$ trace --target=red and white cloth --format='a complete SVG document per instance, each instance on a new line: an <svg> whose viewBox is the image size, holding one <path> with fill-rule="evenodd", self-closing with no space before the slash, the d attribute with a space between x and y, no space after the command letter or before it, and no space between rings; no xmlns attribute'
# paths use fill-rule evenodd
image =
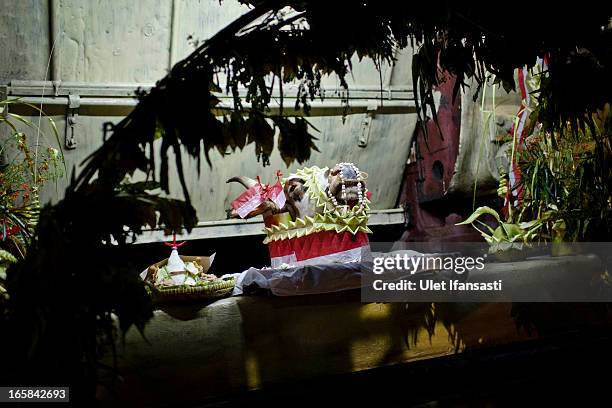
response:
<svg viewBox="0 0 612 408"><path fill-rule="evenodd" d="M260 205L267 200L271 200L273 202L280 208L284 206L286 199L280 179L281 173L277 171L277 181L272 187L268 184L264 185L261 184L259 177L257 177L258 182L244 192L231 203L231 206L241 218L245 218L248 214L254 210Z"/></svg>
<svg viewBox="0 0 612 408"><path fill-rule="evenodd" d="M284 264L295 266L341 263L360 262L363 249L369 249L369 241L366 232L358 232L356 235L349 232L321 231L301 237L283 240L273 241L268 243L268 247L271 259L271 264L272 268L277 268Z"/></svg>

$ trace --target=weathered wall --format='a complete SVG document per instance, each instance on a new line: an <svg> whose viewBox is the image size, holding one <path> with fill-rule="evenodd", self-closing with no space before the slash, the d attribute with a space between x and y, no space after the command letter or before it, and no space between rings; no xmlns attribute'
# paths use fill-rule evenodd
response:
<svg viewBox="0 0 612 408"><path fill-rule="evenodd" d="M62 83L77 82L99 87L128 82L134 86L149 85L164 76L172 65L189 54L195 46L186 39L190 36L199 41L205 40L248 9L236 1L198 0L116 0L111 3L91 0L75 0L21 1L2 0L10 5L0 9L0 22L4 23L3 36L14 44L0 50L0 80L5 83L16 79L35 81L53 79ZM414 114L377 114L371 122L367 147L357 147L365 121L369 120L366 113L352 114L342 121L340 109L336 109L333 116L312 117L310 121L320 132L315 132L320 153L314 153L307 165L330 165L342 161L353 161L370 174L369 187L374 193L374 208L393 208L396 203L404 165L416 119ZM238 186L227 186L224 181L235 174L261 175L263 180L271 180L277 168L286 174L299 165L287 169L276 150L271 158L271 165L265 169L256 161L253 145L223 158L216 152L212 152L213 169L204 164L199 179L195 162L185 164L193 199L201 220L225 219L225 210L240 191ZM399 55L394 67L384 66L380 75L371 61L354 59L353 71L349 79L352 89L368 88L389 87L411 88L410 49ZM85 112L81 109L75 130L78 141L77 149L64 151L69 172L102 143L102 124L107 121L118 121L120 117L98 112ZM42 199L54 201L60 198L68 180L62 180L58 184L45 187ZM339 87L339 81L334 76L322 79L328 95L331 99ZM61 108L54 107L55 119L63 141L66 120ZM171 183L177 187L172 193L179 196L178 179L174 174ZM52 96L53 89L50 83L44 91L46 97ZM47 143L54 144L51 133L44 131ZM361 104L376 105L377 100L360 100ZM50 55L51 44L55 44L52 59ZM384 100L384 105L392 105L393 101ZM43 109L51 111L51 107L44 104Z"/></svg>
<svg viewBox="0 0 612 408"><path fill-rule="evenodd" d="M100 82L104 83L121 82L151 82L165 75L169 61L169 50L171 22L171 2L164 0L126 1L99 2L76 0L60 0L59 5L59 54L60 78L64 81Z"/></svg>
<svg viewBox="0 0 612 408"><path fill-rule="evenodd" d="M128 83L133 87L149 85L165 75L169 68L194 50L194 41L203 41L249 9L236 1L196 0L116 0L111 3L91 0L58 0L36 1L1 0L3 5L0 9L0 37L4 46L0 48L0 83L18 80L40 81L51 78L63 84L75 82L99 88ZM374 194L373 208L395 208L417 116L409 113L375 114L371 120L366 113L351 114L342 121L340 108L324 113L331 116L310 117L310 121L320 132L315 132L320 153L314 152L310 161L304 165L329 165L341 161L353 161L370 174L369 187ZM498 117L487 119L493 105L490 87L481 112L481 99L474 103L469 89L462 97L459 159L446 186L451 193L470 197L475 182L494 186L498 175L494 159L499 147L495 137L508 129L518 104L517 95L496 91L495 112L504 116L505 124ZM226 179L237 174L260 175L264 181L272 180L276 170L281 169L285 174L297 168L297 164L287 169L276 150L271 158L271 165L264 169L255 157L253 145L223 158L218 152L212 152L213 168L203 164L200 178L194 161L185 164L189 187L201 220L222 220L231 201L240 191L240 186L224 184ZM352 90L377 88L411 90L411 49L397 54L397 62L392 66L384 65L379 74L371 61L354 59L349 82ZM75 130L78 141L77 149L64 151L69 172L102 143L102 124L108 121L117 122L122 117L92 107L88 112L82 109ZM322 78L328 102L338 101L339 82L335 76ZM43 109L52 112L63 139L66 126L65 107L44 105ZM43 200L59 200L67 183L65 179L43 189ZM43 133L39 136L45 145L56 143L43 120ZM382 102L370 93L367 99L353 100L353 104L375 105ZM368 122L371 122L367 147L357 146ZM53 96L53 87L49 83L40 93L47 97ZM180 195L177 176L173 173L171 182L175 187L174 195ZM393 105L396 100L383 100L383 106ZM296 86L287 85L287 93Z"/></svg>
<svg viewBox="0 0 612 408"><path fill-rule="evenodd" d="M46 0L0 0L0 84L13 79L32 79L43 80L47 78L47 66L49 58L49 8Z"/></svg>

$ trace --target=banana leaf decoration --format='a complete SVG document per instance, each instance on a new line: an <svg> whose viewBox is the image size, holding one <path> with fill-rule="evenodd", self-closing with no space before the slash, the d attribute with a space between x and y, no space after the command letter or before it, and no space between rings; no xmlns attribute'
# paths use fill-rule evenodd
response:
<svg viewBox="0 0 612 408"><path fill-rule="evenodd" d="M511 223L503 221L497 211L487 206L477 208L465 221L455 224L458 225L465 225L472 224L481 234L488 244L490 244L492 249L503 250L507 250L512 248L521 249L540 237L540 230L545 226L549 219L551 212L545 212L541 218L536 219L526 222ZM486 214L493 216L499 224L496 229L477 219ZM490 232L488 233L473 225L476 221Z"/></svg>
<svg viewBox="0 0 612 408"><path fill-rule="evenodd" d="M264 244L274 241L296 238L322 231L349 232L354 235L360 232L373 233L367 226L369 218L370 200L365 197L363 209L359 211L358 206L340 211L333 204L325 192L325 188L321 184L321 176L328 168L321 168L314 166L297 170L295 174L305 181L306 191L311 201L315 203L319 212L313 217L298 218L293 222L278 224L265 229L266 236Z"/></svg>

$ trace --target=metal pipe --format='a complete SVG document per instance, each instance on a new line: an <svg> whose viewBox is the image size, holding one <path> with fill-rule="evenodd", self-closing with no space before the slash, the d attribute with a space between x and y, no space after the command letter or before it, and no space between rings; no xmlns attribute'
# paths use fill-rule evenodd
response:
<svg viewBox="0 0 612 408"><path fill-rule="evenodd" d="M90 82L66 81L62 83L62 89L67 88L107 88L111 89L118 88L130 88L134 89L141 88L148 89L154 86L154 83L136 82ZM13 79L9 84L13 88L50 86L49 81L26 80L20 79ZM380 91L380 85L367 85L349 86L349 92L360 91ZM390 90L394 92L412 92L412 87L404 85L391 85L383 86L384 90ZM328 93L332 92L340 94L344 92L344 88L327 86L322 84L322 90ZM289 83L284 85L283 89L285 93L292 90L296 91L299 87L299 84L293 84ZM240 86L239 90L243 91L247 89ZM225 87L222 83L221 89Z"/></svg>
<svg viewBox="0 0 612 408"><path fill-rule="evenodd" d="M49 0L48 6L49 20L49 33L50 41L49 45L50 61L50 80L57 84L61 79L60 71L61 69L59 53L60 45L58 42L61 38L59 31L59 12L60 14L59 5L60 0Z"/></svg>
<svg viewBox="0 0 612 408"><path fill-rule="evenodd" d="M155 85L152 83L102 83L80 82L62 82L58 89L58 95L78 94L82 96L90 95L94 96L134 96L137 89L148 91ZM17 95L21 96L30 95L39 95L42 88L50 88L53 84L48 81L24 80L12 80L8 86L9 95ZM380 86L374 85L360 85L357 87L349 87L349 99L364 99L362 94L369 94L371 99L377 98L380 94ZM413 92L412 88L404 86L383 86L383 92L388 93L396 99L410 99ZM323 86L322 91L325 99L341 99L344 95L344 89L340 88L326 88ZM296 96L298 87L297 85L289 84L285 84L283 88L283 93L285 97L291 98ZM242 95L246 95L246 88L242 87L238 91ZM279 91L275 89L272 95L273 98L279 97ZM217 94L217 96L224 97L228 95Z"/></svg>
<svg viewBox="0 0 612 408"><path fill-rule="evenodd" d="M345 114L355 114L373 112L377 114L393 114L416 113L414 102L407 100L394 100L381 103L380 99L371 100L353 100L349 102L348 108L339 100L328 100L311 102L309 116L339 116ZM98 98L80 97L80 116L125 116L137 105L138 100L134 98ZM46 113L50 115L61 114L68 105L68 97L25 97L21 99L23 102L38 106L43 105ZM216 115L222 115L234 108L230 98L222 98L221 102L215 110ZM15 113L26 114L34 114L33 110L23 105L15 105L11 108ZM304 116L303 110L295 111L285 106L283 112L284 116ZM270 114L279 114L281 106L277 103L270 103ZM246 103L242 105L247 109L251 106Z"/></svg>
<svg viewBox="0 0 612 408"><path fill-rule="evenodd" d="M188 234L177 235L177 239L184 240L209 239L214 238L244 236L254 236L264 234L264 223L258 218L253 218L244 220L234 220L202 221ZM385 225L400 225L404 223L404 218L403 209L386 209L384 210L371 210L368 225L372 226ZM141 244L167 241L168 237L164 234L163 230L153 229L147 229L137 237L135 244Z"/></svg>
<svg viewBox="0 0 612 408"><path fill-rule="evenodd" d="M171 70L176 60L177 44L177 33L179 21L178 4L178 0L172 0L171 9L171 16L170 37L169 52L168 71Z"/></svg>

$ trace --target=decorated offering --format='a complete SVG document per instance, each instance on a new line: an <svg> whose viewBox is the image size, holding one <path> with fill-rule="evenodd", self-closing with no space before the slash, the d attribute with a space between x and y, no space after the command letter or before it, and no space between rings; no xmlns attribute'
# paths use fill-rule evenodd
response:
<svg viewBox="0 0 612 408"><path fill-rule="evenodd" d="M149 281L159 287L188 286L195 286L203 283L212 282L218 278L214 275L206 274L201 263L203 262L200 257L195 257L194 261L186 261L186 262L179 258L180 262L184 265L184 269L177 272L172 272L171 261L170 258L166 264L159 267L155 266L149 267L150 279Z"/></svg>
<svg viewBox="0 0 612 408"><path fill-rule="evenodd" d="M260 181L242 177L234 177L227 182L240 182L248 189L232 203L232 213L233 217L248 218L261 214L264 218L266 237L264 241L268 246L273 267L278 267L283 264L294 265L335 262L352 262L361 260L361 250L369 245L367 234L372 232L367 225L369 215L370 195L366 187L367 173L361 172L354 163L340 163L331 168L315 166L299 170L285 178L281 184L280 173L277 173L278 181L274 186L262 185Z"/></svg>
<svg viewBox="0 0 612 408"><path fill-rule="evenodd" d="M146 282L155 301L162 301L186 299L200 299L221 297L231 293L235 283L234 278L222 279L212 274L206 274L214 259L214 253L211 257L201 256L180 256L177 249L185 243L176 243L176 236L174 236L173 242L167 245L172 248L169 258L150 266L143 274Z"/></svg>

